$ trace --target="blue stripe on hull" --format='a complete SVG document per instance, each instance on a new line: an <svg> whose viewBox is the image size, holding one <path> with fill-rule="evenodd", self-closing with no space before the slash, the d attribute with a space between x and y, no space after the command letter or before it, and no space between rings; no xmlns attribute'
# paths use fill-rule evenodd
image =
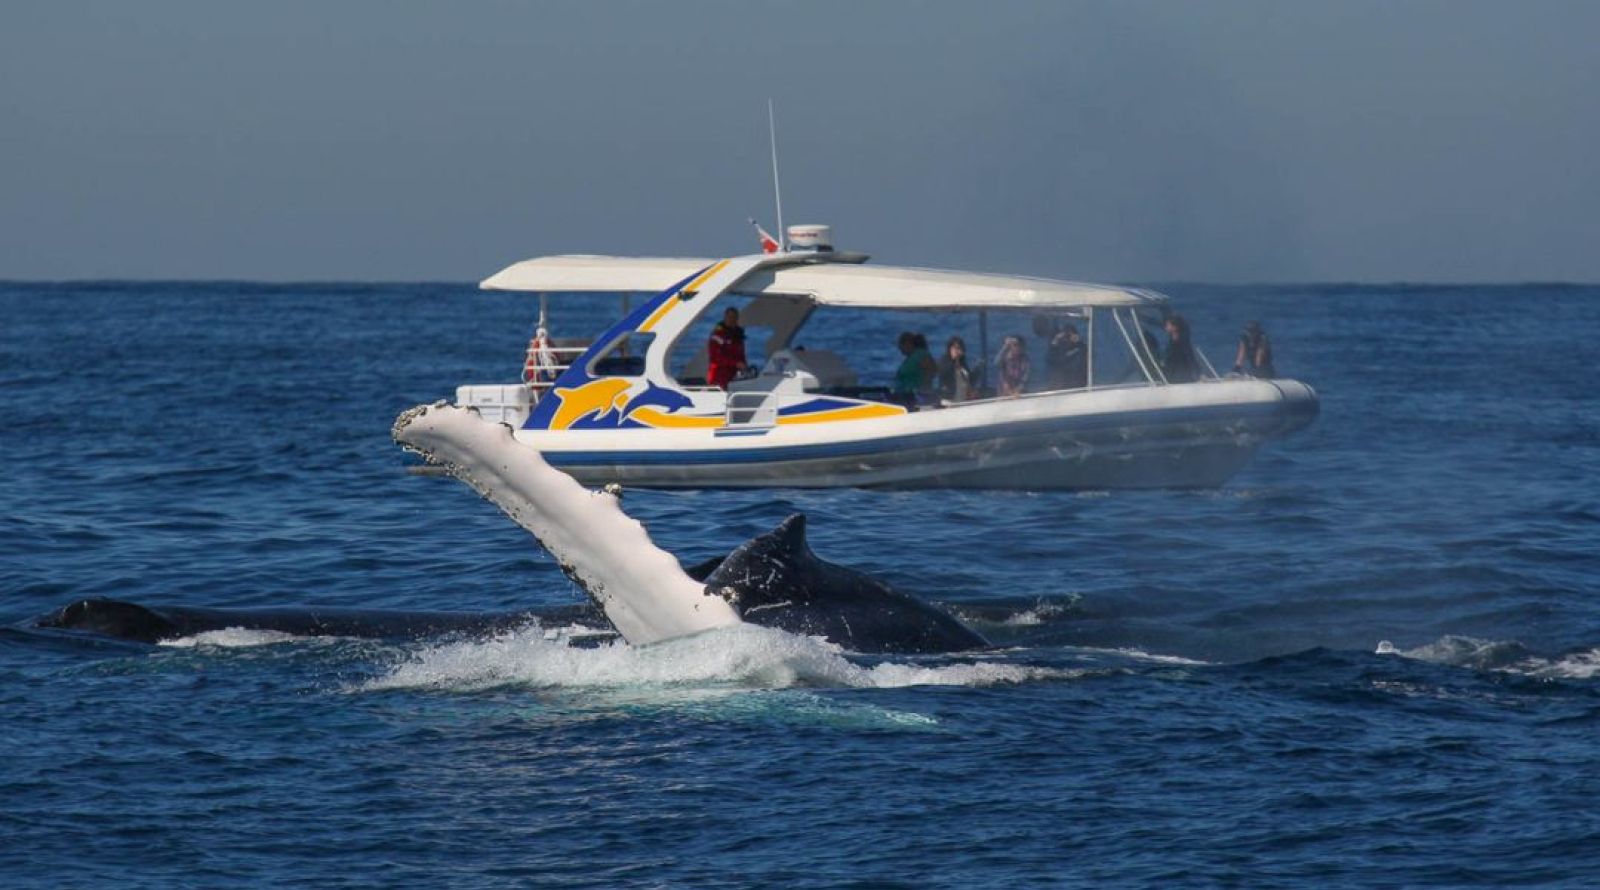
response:
<svg viewBox="0 0 1600 890"><path fill-rule="evenodd" d="M1050 418L848 442L738 449L619 451L541 451L544 460L557 467L624 466L759 463L855 456L1022 436L1037 432L1066 432L1080 429L1085 431L1130 426L1230 420L1279 415L1287 419L1302 413L1315 414L1315 407L1297 410L1295 403L1272 402L1254 404L1152 409L1068 418Z"/></svg>

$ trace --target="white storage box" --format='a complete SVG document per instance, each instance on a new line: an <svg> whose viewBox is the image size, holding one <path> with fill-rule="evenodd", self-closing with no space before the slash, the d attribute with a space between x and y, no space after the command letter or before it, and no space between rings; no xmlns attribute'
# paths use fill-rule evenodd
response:
<svg viewBox="0 0 1600 890"><path fill-rule="evenodd" d="M532 400L530 390L522 384L490 384L486 385L467 385L458 387L456 391L456 405L475 408L484 418L494 422L506 423L516 427L525 421Z"/></svg>

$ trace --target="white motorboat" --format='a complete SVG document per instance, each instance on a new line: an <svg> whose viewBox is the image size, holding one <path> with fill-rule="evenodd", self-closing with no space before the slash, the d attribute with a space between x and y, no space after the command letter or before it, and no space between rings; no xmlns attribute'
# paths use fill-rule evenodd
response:
<svg viewBox="0 0 1600 890"><path fill-rule="evenodd" d="M540 294L540 323L520 385L460 386L456 401L513 426L516 438L586 484L652 487L829 487L848 486L1085 489L1218 486L1240 469L1262 443L1306 427L1319 412L1315 390L1295 380L1218 376L1200 353L1193 382L1170 379L1152 333L1170 312L1167 297L1153 291L1035 278L865 264L866 256L832 251L826 226L790 228L796 248L720 260L554 255L516 263L480 283L483 289ZM941 323L962 313L976 316L982 357L966 400L897 396L884 385L862 385L847 356L831 349L799 347L798 332L818 330L812 317L847 310L930 312ZM1041 363L1035 352L1035 383L1022 393L999 398L984 381L991 315L1043 318L1082 330L1082 366L1069 382L1038 382ZM546 334L550 295L619 294L632 301L622 319L593 339L551 341ZM743 327L760 333L761 355L750 358L751 371L723 388L707 384L707 332L729 306L738 308Z"/></svg>

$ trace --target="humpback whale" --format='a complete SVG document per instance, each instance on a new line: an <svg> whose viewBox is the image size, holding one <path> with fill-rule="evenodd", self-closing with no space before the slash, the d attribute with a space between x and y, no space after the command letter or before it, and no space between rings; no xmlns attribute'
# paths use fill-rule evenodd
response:
<svg viewBox="0 0 1600 890"><path fill-rule="evenodd" d="M869 575L816 557L807 543L805 515L797 514L725 555L684 571L676 557L654 545L641 524L621 511L616 491L591 491L543 461L531 447L515 441L508 427L482 419L476 411L440 403L411 409L396 421L393 438L468 484L534 535L622 638L632 645L646 645L745 622L825 639L849 651L865 654L948 652L984 648L988 642L953 617ZM35 627L69 630L149 643L231 628L276 631L301 636L411 638L449 634L486 635L534 623L603 624L592 607L567 607L492 614L303 608L225 609L143 605L107 599L80 600L35 621Z"/></svg>
<svg viewBox="0 0 1600 890"><path fill-rule="evenodd" d="M615 491L591 491L541 459L533 448L516 440L508 426L483 419L475 410L441 403L413 407L396 418L393 439L472 487L532 534L603 611L628 643L642 645L743 622L823 637L845 649L863 654L949 652L985 647L987 641L953 617L866 574L819 559L806 544L804 515L790 516L776 530L745 543L725 557L686 573L674 556L655 546L641 524L622 512Z"/></svg>
<svg viewBox="0 0 1600 890"><path fill-rule="evenodd" d="M897 590L870 575L820 559L810 549L805 537L806 516L797 513L727 554L686 570L712 594L726 601L742 621L802 635L822 637L853 651L872 654L913 654L968 650L989 645L983 638L946 613ZM92 598L75 601L32 622L35 628L70 631L152 644L228 629L272 631L301 636L413 639L446 635L485 636L530 625L601 628L608 622L598 606L587 604L490 613L301 607L209 608L174 605L147 605L107 598ZM567 634L570 641L582 644L616 636L597 630Z"/></svg>

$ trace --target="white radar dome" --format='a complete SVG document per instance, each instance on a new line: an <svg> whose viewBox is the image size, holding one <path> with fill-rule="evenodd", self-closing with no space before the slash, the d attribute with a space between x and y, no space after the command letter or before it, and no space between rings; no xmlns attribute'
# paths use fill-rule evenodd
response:
<svg viewBox="0 0 1600 890"><path fill-rule="evenodd" d="M801 251L832 251L831 226L815 224L799 224L786 227L790 250Z"/></svg>

